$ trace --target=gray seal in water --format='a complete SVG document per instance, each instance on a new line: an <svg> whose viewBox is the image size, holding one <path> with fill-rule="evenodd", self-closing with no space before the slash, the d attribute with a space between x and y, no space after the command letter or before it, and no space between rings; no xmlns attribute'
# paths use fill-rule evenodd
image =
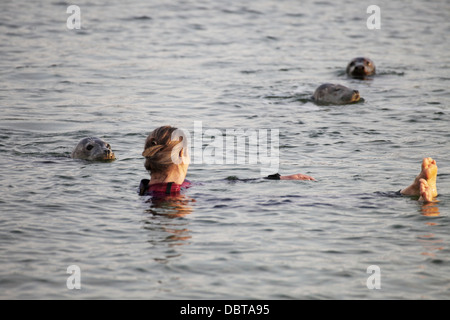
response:
<svg viewBox="0 0 450 320"><path fill-rule="evenodd" d="M114 153L112 152L110 144L107 143L101 139L94 137L88 137L79 141L78 145L74 149L71 154L71 157L75 159L94 160L116 160Z"/></svg>
<svg viewBox="0 0 450 320"><path fill-rule="evenodd" d="M360 96L358 90L354 90L339 84L326 83L321 85L316 89L312 98L316 103L321 104L334 104L339 105L352 103L360 100Z"/></svg>
<svg viewBox="0 0 450 320"><path fill-rule="evenodd" d="M376 71L376 69L375 65L371 59L364 57L359 57L352 59L348 64L346 70L347 75L351 76L350 77L363 79L367 77L368 76L374 75Z"/></svg>

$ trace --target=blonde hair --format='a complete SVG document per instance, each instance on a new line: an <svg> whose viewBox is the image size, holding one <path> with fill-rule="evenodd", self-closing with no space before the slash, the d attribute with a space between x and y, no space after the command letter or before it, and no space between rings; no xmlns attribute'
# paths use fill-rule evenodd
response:
<svg viewBox="0 0 450 320"><path fill-rule="evenodd" d="M173 159L174 151L178 155L183 145L179 145L183 139L181 135L177 140L173 140L173 133L179 129L169 126L163 126L156 129L150 133L146 140L143 153L141 155L145 157L145 161L144 165L146 169L152 173L167 173L172 166L176 164Z"/></svg>

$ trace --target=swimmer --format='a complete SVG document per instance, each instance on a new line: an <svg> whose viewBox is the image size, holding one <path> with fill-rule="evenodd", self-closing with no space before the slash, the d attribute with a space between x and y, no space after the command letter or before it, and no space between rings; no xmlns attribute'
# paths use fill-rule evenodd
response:
<svg viewBox="0 0 450 320"><path fill-rule="evenodd" d="M140 195L152 194L153 195L177 195L181 190L191 187L191 181L185 180L190 162L190 158L187 154L186 147L187 142L183 140L183 135L181 131L174 127L168 126L162 126L150 133L145 142L144 149L142 154L145 158L144 166L150 174L150 180L144 178L141 182L140 189ZM296 174L284 176L275 174L267 177L267 179L280 180L316 180L309 176L301 174Z"/></svg>
<svg viewBox="0 0 450 320"><path fill-rule="evenodd" d="M339 105L352 103L360 101L360 95L358 90L354 90L339 84L326 83L319 86L315 91L312 98L317 104L330 104Z"/></svg>
<svg viewBox="0 0 450 320"><path fill-rule="evenodd" d="M95 161L104 160L102 161L111 160L115 160L115 156L111 149L110 145L101 139L93 137L89 137L81 140L72 152L71 157L75 159L79 159Z"/></svg>
<svg viewBox="0 0 450 320"><path fill-rule="evenodd" d="M146 139L142 154L145 158L144 166L150 174L150 179L145 179L141 180L139 195L154 195L158 196L177 195L183 190L192 186L192 184L186 177L190 162L186 147L187 143L183 139L183 133L176 128L169 126L163 126L152 131ZM399 191L399 194L407 196L418 196L420 201L431 202L438 195L436 186L437 170L436 162L431 158L424 158L422 164L422 170L411 185L406 188ZM266 179L279 180L301 180L316 181L313 177L302 174L297 174L282 176L278 173L266 177Z"/></svg>
<svg viewBox="0 0 450 320"><path fill-rule="evenodd" d="M426 202L432 202L435 197L439 194L437 192L436 181L438 169L436 161L431 158L424 158L422 162L422 167L421 171L412 184L399 192L403 195L412 196L419 196L419 200Z"/></svg>
<svg viewBox="0 0 450 320"><path fill-rule="evenodd" d="M352 59L348 64L346 70L347 75L348 75L354 78L364 79L368 76L374 75L376 71L376 69L375 65L371 59L364 57L359 57Z"/></svg>

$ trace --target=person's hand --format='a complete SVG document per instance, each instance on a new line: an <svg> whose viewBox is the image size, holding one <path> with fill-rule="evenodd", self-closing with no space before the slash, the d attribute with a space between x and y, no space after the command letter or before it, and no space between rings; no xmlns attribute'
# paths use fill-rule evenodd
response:
<svg viewBox="0 0 450 320"><path fill-rule="evenodd" d="M280 180L306 180L315 181L317 180L312 177L307 175L301 174L292 174L294 175L280 176Z"/></svg>

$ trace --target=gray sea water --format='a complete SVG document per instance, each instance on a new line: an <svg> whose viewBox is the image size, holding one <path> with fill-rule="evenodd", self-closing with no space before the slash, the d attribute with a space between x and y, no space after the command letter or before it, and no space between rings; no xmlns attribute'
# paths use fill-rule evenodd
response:
<svg viewBox="0 0 450 320"><path fill-rule="evenodd" d="M449 1L350 1L346 2L277 0L241 1L148 1L128 0L63 2L65 1L1 1L0 7L0 299L450 299L450 240L449 227L450 197L450 112ZM136 192L140 180L148 177L141 154L146 136L154 128L168 124L193 130L196 120L206 129L279 130L279 173L284 174L303 173L315 177L318 181L226 181L226 177L260 178L259 164L191 164L187 178L198 183L175 202L161 205L148 204ZM438 163L438 202L427 205L408 197L393 197L389 194L409 185L417 174L423 157L433 157ZM359 90L365 102L343 106L318 106L307 99L318 85L325 82L339 83ZM110 142L118 160L104 163L73 160L68 156L78 141L85 136L97 136ZM366 81L349 79L345 74L345 65L355 56L370 56L377 66L378 76ZM81 29L68 29L66 8L74 3L80 7ZM369 30L367 7L374 4L380 7L381 29ZM81 289L68 289L68 266L79 266ZM378 265L380 289L368 289L368 268Z"/></svg>

